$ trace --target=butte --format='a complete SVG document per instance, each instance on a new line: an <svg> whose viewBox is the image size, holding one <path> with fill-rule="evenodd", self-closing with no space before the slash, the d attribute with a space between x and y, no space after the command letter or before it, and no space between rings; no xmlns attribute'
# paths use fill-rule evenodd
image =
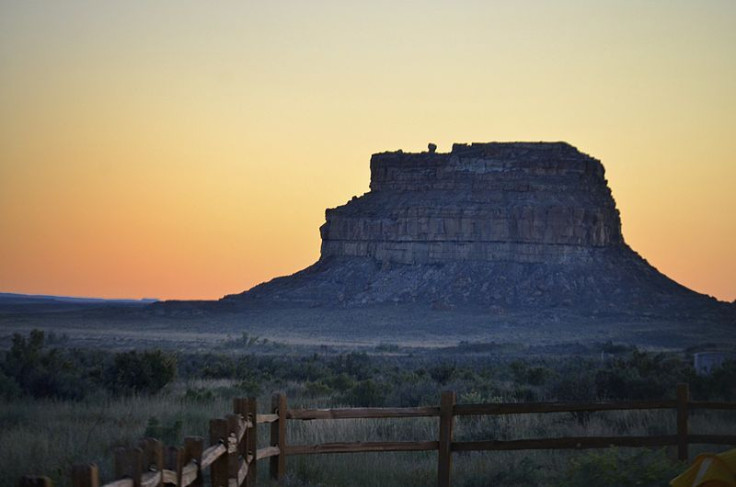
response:
<svg viewBox="0 0 736 487"><path fill-rule="evenodd" d="M736 330L736 306L693 291L663 275L627 245L621 230L621 220L601 162L566 143L490 143L454 144L450 153L435 153L433 145L424 153L386 152L372 155L370 192L328 211L321 229L321 256L315 264L292 275L271 280L240 294L227 296L218 302L220 309L241 317L244 323L325 340L330 337L362 343L389 342L514 341L548 343L611 340L641 345L675 347L732 339Z"/></svg>

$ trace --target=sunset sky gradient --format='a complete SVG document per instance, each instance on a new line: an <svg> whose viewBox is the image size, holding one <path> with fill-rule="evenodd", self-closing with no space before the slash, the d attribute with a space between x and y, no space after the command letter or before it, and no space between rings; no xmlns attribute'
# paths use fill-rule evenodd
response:
<svg viewBox="0 0 736 487"><path fill-rule="evenodd" d="M659 270L692 289L730 301L736 299L736 2L731 0L575 1L262 1L0 1L0 291L104 297L217 298L308 266L318 258L323 212L369 190L369 155L387 150L421 151L432 141L445 153L453 142L564 140L602 161L621 215L625 240Z"/></svg>

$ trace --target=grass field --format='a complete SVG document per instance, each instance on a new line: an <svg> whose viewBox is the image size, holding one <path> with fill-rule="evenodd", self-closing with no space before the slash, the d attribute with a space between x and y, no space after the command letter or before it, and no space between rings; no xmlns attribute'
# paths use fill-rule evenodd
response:
<svg viewBox="0 0 736 487"><path fill-rule="evenodd" d="M251 335L231 336L202 351L191 353L158 350L112 351L71 347L63 336L38 333L12 336L10 348L0 354L0 484L12 487L24 474L49 475L57 486L68 486L73 464L94 462L99 465L103 482L112 480L114 449L134 446L145 436L157 437L167 445L182 446L185 436L208 436L208 420L230 414L233 397L258 397L260 412L267 412L272 392L284 392L291 408L438 405L441 391L454 390L460 403L673 399L677 382L689 382L694 400L736 400L736 362L706 377L695 375L689 353L657 353L611 342L560 348L490 343L463 343L448 347L410 348L385 343L348 352L343 348L330 346L288 346ZM453 485L462 487L501 486L585 486L663 485L686 467L676 461L673 449L608 449L583 451L538 451L454 453ZM606 412L583 414L559 413L456 418L454 437L457 441L583 436L658 435L675 433L675 410ZM293 456L287 459L287 486L317 487L428 486L436 485L437 452ZM438 418L288 421L287 440L292 445L365 441L435 441L438 436ZM693 411L690 416L691 433L736 434L736 416L731 412ZM691 458L699 452L725 449L706 445L690 447ZM261 481L268 485L267 461L258 468ZM259 446L266 446L267 425L260 425Z"/></svg>
<svg viewBox="0 0 736 487"><path fill-rule="evenodd" d="M23 474L43 474L51 476L57 486L67 485L72 464L94 462L100 466L103 482L112 480L112 462L114 449L119 446L134 446L142 436L155 434L170 444L181 445L185 436L198 435L206 437L209 418L221 417L230 412L231 399L218 393L206 400L184 400L186 391L193 388L227 392L238 385L234 381L212 380L173 383L163 392L153 396L109 397L91 397L81 401L37 400L26 399L0 403L0 465L4 485L14 485ZM534 451L455 454L454 486L501 485L570 485L594 474L593 466L600 463L627 479L622 472L633 471L633 475L655 476L654 483L636 485L662 485L684 468L673 460L674 452L665 450L612 449L601 452ZM639 412L599 412L583 419L569 414L534 414L477 418L458 418L455 433L456 440L522 438L579 435L599 436L661 434L674 431L674 411ZM382 453L304 456L289 458L286 485L303 486L431 486L436 480L436 452L423 453ZM289 444L310 444L339 441L404 441L437 439L437 418L417 418L396 420L331 420L289 423L288 440ZM733 414L693 414L691 430L701 432L736 432ZM317 405L329 402L327 397L299 398L297 383L287 390L293 395L293 403ZM267 461L260 465L262 479L266 483ZM262 408L269 403L269 397L259 397ZM264 447L267 434L265 428L260 435ZM693 454L702 448L692 448ZM598 485L626 485L610 483Z"/></svg>

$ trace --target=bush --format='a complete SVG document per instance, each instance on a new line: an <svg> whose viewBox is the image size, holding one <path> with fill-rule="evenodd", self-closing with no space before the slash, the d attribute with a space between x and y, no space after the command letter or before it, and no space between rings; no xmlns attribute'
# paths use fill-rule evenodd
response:
<svg viewBox="0 0 736 487"><path fill-rule="evenodd" d="M154 438L160 440L165 444L171 445L180 443L183 423L181 419L177 419L169 424L162 424L158 417L152 416L148 420L146 429L144 433L144 437Z"/></svg>
<svg viewBox="0 0 736 487"><path fill-rule="evenodd" d="M330 364L330 368L332 368L335 373L344 373L357 379L362 380L366 379L372 375L371 358L364 352L350 352L350 353L338 356Z"/></svg>
<svg viewBox="0 0 736 487"><path fill-rule="evenodd" d="M212 391L208 389L202 388L187 388L183 398L185 401L196 402L210 402L214 400L214 395Z"/></svg>
<svg viewBox="0 0 736 487"><path fill-rule="evenodd" d="M679 382L688 382L692 375L692 368L677 358L673 358L663 354L653 354L635 350L628 358L612 360L605 369L598 371L595 377L595 387L599 398L618 400L619 399L656 399L668 397L672 397L674 393L673 385Z"/></svg>
<svg viewBox="0 0 736 487"><path fill-rule="evenodd" d="M322 396L328 396L333 391L330 387L321 381L316 381L312 382L308 380L305 384L305 395L312 398Z"/></svg>
<svg viewBox="0 0 736 487"><path fill-rule="evenodd" d="M107 387L114 393L128 393L133 392L153 394L159 391L176 377L176 361L174 357L159 350L139 352L134 351L117 353L114 358L114 363L108 373Z"/></svg>
<svg viewBox="0 0 736 487"><path fill-rule="evenodd" d="M384 406L387 393L386 387L379 385L371 379L367 379L358 383L343 396L343 399L349 406L375 407Z"/></svg>
<svg viewBox="0 0 736 487"><path fill-rule="evenodd" d="M75 363L74 357L59 349L45 350L45 335L42 330L33 329L27 338L17 332L13 335L11 348L6 354L5 359L0 368L0 384L4 384L2 395L9 398L22 394L26 394L37 398L50 397L65 399L81 399L87 391L95 387L84 374L84 370Z"/></svg>
<svg viewBox="0 0 736 487"><path fill-rule="evenodd" d="M20 387L13 378L9 377L0 368L0 399L9 400L14 399L22 395L22 391Z"/></svg>
<svg viewBox="0 0 736 487"><path fill-rule="evenodd" d="M708 375L702 376L695 376L690 382L693 395L698 398L729 401L736 400L736 361L728 361Z"/></svg>

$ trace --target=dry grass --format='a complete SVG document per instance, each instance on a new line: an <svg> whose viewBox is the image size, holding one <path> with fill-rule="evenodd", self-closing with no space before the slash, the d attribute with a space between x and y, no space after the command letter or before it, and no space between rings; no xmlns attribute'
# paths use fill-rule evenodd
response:
<svg viewBox="0 0 736 487"><path fill-rule="evenodd" d="M164 428L181 421L181 428L176 433L179 443L184 436L197 435L207 437L208 420L231 412L231 380L178 383L161 395L120 398L99 397L80 402L25 400L0 403L0 469L3 485L14 486L23 474L42 474L51 476L58 487L68 485L70 467L76 463L96 462L100 467L103 481L111 481L113 450L119 446L132 446L143 436L150 418L155 417ZM457 418L455 430L455 440L502 439L566 436L598 436L667 434L675 431L675 411L616 411L581 415L562 413ZM419 487L436 485L436 452L380 453L302 456L289 458L287 464L289 476L285 485L298 486L385 487L394 485ZM453 483L458 486L486 486L485 479L493 479L494 485L557 485L569 467L571 460L586 453L563 451L522 451L454 454ZM345 441L416 441L437 439L437 418L289 421L288 442L292 444L310 444ZM736 434L736 422L731 412L713 413L697 412L692 415L692 432ZM187 388L202 388L221 392L211 400L196 402L182 399ZM294 399L293 404L327 405L327 398ZM267 425L262 425L259 434L261 447L268 441ZM261 397L260 408L264 412L270 403L269 397ZM264 461L260 466L261 476L265 483L268 465ZM692 455L708 447L693 447ZM294 385L287 393L295 393L298 388Z"/></svg>
<svg viewBox="0 0 736 487"><path fill-rule="evenodd" d="M112 479L112 461L115 448L121 446L133 446L143 437L150 417L156 417L165 426L181 420L183 434L207 436L208 419L230 413L230 400L217 400L204 404L185 402L173 395L163 395L151 397L100 398L79 402L44 400L22 400L0 403L0 468L2 485L17 485L17 481L23 474L49 475L57 486L68 485L70 468L77 463L96 462L100 468L103 481Z"/></svg>

